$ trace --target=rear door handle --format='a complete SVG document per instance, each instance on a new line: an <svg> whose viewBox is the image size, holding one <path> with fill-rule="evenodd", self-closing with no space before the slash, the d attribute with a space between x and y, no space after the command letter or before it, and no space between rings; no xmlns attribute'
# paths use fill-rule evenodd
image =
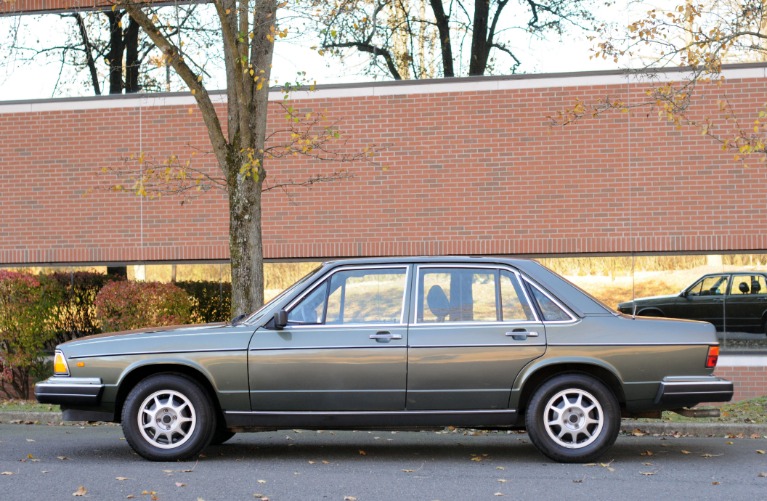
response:
<svg viewBox="0 0 767 501"><path fill-rule="evenodd" d="M505 335L513 338L514 340L523 341L530 337L538 337L539 333L536 331L528 331L524 329L514 329L513 331L507 332L506 331Z"/></svg>
<svg viewBox="0 0 767 501"><path fill-rule="evenodd" d="M374 334L372 334L368 337L377 341L378 342L388 342L392 340L399 340L403 337L399 334L392 334L386 331L381 331Z"/></svg>

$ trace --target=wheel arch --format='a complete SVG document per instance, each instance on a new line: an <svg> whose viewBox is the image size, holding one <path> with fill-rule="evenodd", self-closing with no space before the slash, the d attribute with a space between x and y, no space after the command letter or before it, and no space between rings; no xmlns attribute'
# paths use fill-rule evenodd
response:
<svg viewBox="0 0 767 501"><path fill-rule="evenodd" d="M664 317L666 317L665 313L659 308L654 306L646 307L637 310L636 315L639 316Z"/></svg>
<svg viewBox="0 0 767 501"><path fill-rule="evenodd" d="M208 395L212 404L213 404L217 415L221 415L221 409L214 386L205 374L198 368L184 364L168 362L154 363L137 366L132 368L123 375L118 384L118 388L115 401L115 419L117 423L121 421L123 407L126 399L131 390L139 383L148 377L160 374L176 374L188 377L198 383Z"/></svg>
<svg viewBox="0 0 767 501"><path fill-rule="evenodd" d="M578 374L590 376L600 381L610 389L623 409L626 400L621 380L614 370L594 362L584 361L559 361L536 367L520 376L516 384L518 395L516 402L511 402L511 407L517 409L520 416L524 415L528 404L532 396L541 385L553 377L565 374Z"/></svg>

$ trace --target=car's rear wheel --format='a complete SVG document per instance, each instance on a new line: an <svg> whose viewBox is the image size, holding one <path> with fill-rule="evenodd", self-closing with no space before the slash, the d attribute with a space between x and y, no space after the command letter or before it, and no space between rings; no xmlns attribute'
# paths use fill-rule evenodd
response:
<svg viewBox="0 0 767 501"><path fill-rule="evenodd" d="M195 381L182 375L172 374L157 374L144 379L131 390L124 404L122 415L122 426L125 437L131 447L144 458L155 461L171 461L187 459L196 455L211 441L216 425L216 415L207 392Z"/></svg>
<svg viewBox="0 0 767 501"><path fill-rule="evenodd" d="M610 389L601 382L592 377L580 374L567 374L554 377L542 384L535 392L526 411L526 427L532 443L548 458L561 462L590 462L602 456L614 443L618 435L620 427L620 409L618 401Z"/></svg>

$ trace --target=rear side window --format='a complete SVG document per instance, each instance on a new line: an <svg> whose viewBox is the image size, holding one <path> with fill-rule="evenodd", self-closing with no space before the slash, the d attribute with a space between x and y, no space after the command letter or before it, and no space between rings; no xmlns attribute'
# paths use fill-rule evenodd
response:
<svg viewBox="0 0 767 501"><path fill-rule="evenodd" d="M489 268L435 268L419 268L417 300L418 304L417 321L421 323L531 321L535 318L516 275L508 271Z"/></svg>

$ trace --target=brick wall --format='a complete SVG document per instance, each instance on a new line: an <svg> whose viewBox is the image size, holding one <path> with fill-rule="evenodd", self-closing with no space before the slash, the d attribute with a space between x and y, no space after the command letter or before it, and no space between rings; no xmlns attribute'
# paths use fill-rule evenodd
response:
<svg viewBox="0 0 767 501"><path fill-rule="evenodd" d="M374 144L381 149L373 161L344 164L293 157L268 162L269 182L302 181L313 175L348 168L353 179L285 192L276 190L265 195L264 214L265 255L271 259L411 254L501 254L534 255L646 252L746 252L767 250L766 168L740 164L714 142L691 129L675 129L648 110L610 114L563 128L550 128L545 117L570 106L576 98L588 102L607 96L635 103L644 98L644 86L615 73L537 77L486 78L332 87L294 96L294 105L303 111L322 112L344 133L335 148L352 154ZM190 95L147 95L7 103L0 105L0 234L0 264L209 260L228 258L226 197L215 191L182 205L178 199L144 200L104 189L114 180L100 172L105 167L139 164L126 159L142 151L149 162L160 163L172 153L215 175L216 167L202 122ZM708 86L695 108L697 115L715 114L717 100L726 96L743 110L758 110L767 100L767 79L761 66L731 68L725 86ZM283 111L274 102L269 119L272 130L284 126ZM754 114L743 115L749 124Z"/></svg>
<svg viewBox="0 0 767 501"><path fill-rule="evenodd" d="M763 356L730 356L722 356L715 372L716 375L734 382L735 390L733 401L744 400L767 395L767 365Z"/></svg>

